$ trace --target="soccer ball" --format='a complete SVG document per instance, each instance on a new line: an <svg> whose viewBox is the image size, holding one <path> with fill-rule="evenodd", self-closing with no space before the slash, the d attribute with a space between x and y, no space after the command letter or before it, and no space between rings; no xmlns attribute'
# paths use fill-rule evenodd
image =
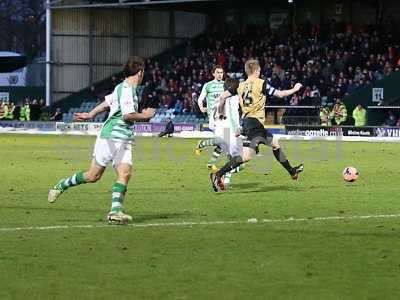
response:
<svg viewBox="0 0 400 300"><path fill-rule="evenodd" d="M348 182L353 182L357 180L359 174L357 169L353 167L346 167L343 171L343 179Z"/></svg>

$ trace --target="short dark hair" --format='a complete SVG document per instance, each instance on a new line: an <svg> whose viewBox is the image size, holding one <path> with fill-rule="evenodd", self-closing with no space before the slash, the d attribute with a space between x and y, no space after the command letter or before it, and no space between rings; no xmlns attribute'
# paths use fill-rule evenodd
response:
<svg viewBox="0 0 400 300"><path fill-rule="evenodd" d="M239 81L236 79L234 79L227 77L224 83L224 90L228 90L231 94L237 94L232 91L236 91L239 85Z"/></svg>
<svg viewBox="0 0 400 300"><path fill-rule="evenodd" d="M212 73L213 75L217 68L218 69L222 69L223 71L223 67L220 65L214 65L212 69Z"/></svg>
<svg viewBox="0 0 400 300"><path fill-rule="evenodd" d="M123 74L124 78L125 78L136 75L139 71L143 71L145 66L145 62L144 62L143 58L136 56L131 56L125 64L123 68Z"/></svg>

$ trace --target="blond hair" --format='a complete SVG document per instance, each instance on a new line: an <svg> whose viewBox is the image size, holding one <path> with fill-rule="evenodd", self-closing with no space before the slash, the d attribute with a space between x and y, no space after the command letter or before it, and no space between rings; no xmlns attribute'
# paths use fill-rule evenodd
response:
<svg viewBox="0 0 400 300"><path fill-rule="evenodd" d="M252 59L245 61L245 73L249 76L253 74L258 70L260 69L260 65L258 61L259 60Z"/></svg>

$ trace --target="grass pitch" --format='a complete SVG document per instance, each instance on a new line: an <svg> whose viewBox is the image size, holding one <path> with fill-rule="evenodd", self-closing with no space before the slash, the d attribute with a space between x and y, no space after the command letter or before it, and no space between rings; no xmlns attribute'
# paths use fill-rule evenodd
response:
<svg viewBox="0 0 400 300"><path fill-rule="evenodd" d="M136 140L134 175L128 189L124 208L135 217L135 226L106 226L104 220L110 204L110 191L114 178L112 170L108 170L100 182L69 189L54 206L47 203L47 190L60 179L88 166L94 141L93 137L54 136L0 135L0 299L400 299L400 216L383 217L400 214L398 144L360 143L281 142L292 162L305 162L305 171L298 182L291 181L285 172L274 160L268 148L241 173L234 175L231 189L225 193L217 194L211 191L206 168L207 152L199 158L193 155L195 140L140 138ZM360 179L352 184L343 182L341 172L345 166L355 166L360 171ZM253 224L247 223L248 218L257 218L260 222ZM357 216L370 216L374 218L361 218ZM175 223L168 226L160 226L166 223Z"/></svg>

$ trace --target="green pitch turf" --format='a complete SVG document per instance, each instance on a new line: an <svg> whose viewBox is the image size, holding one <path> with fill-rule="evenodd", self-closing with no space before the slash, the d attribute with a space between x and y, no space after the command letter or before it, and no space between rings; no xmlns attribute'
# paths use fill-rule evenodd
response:
<svg viewBox="0 0 400 300"><path fill-rule="evenodd" d="M207 152L200 157L194 156L195 140L138 138L135 149L135 173L129 186L124 208L135 217L134 226L106 226L104 220L110 204L110 191L115 175L109 169L100 182L69 189L54 206L47 203L47 190L60 179L88 166L94 141L93 137L54 136L0 135L0 299L400 299L400 217L392 216L400 213L399 182L399 144L362 143L282 142L288 156L296 163L305 161L305 170L298 182L293 182L272 157L268 148L241 173L234 175L232 188L226 193L217 194L211 191L206 168ZM340 174L345 166L356 166L360 172L360 180L352 184L343 182ZM253 224L247 223L248 218L257 218L260 222Z"/></svg>

